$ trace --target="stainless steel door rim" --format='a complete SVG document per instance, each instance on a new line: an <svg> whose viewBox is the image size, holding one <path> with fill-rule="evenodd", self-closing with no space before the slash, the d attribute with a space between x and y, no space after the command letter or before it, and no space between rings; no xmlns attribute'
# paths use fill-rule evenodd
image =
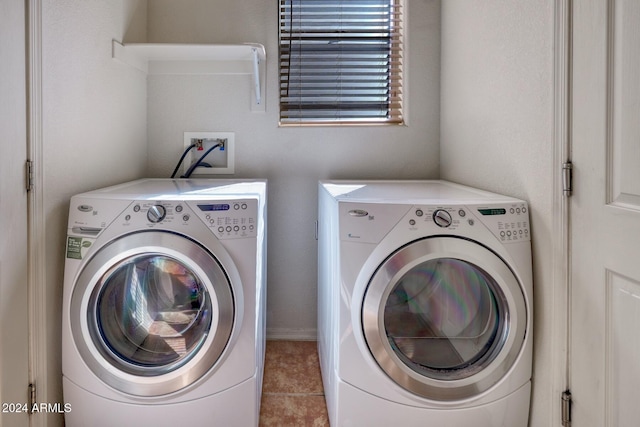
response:
<svg viewBox="0 0 640 427"><path fill-rule="evenodd" d="M362 325L365 339L372 355L380 367L393 381L410 392L426 398L441 401L453 401L475 396L489 389L507 373L520 353L527 328L527 311L522 289L514 273L500 257L486 247L469 240L452 236L437 236L414 241L396 250L381 264L373 275L365 292L362 307Z"/></svg>

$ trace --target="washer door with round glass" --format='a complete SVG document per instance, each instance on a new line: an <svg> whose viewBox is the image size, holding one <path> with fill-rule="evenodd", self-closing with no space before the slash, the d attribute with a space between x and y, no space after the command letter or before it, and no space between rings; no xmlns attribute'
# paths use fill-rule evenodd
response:
<svg viewBox="0 0 640 427"><path fill-rule="evenodd" d="M210 370L224 351L232 332L234 317L234 298L229 278L216 258L201 245L182 236L167 232L150 231L123 236L100 249L85 265L78 277L71 299L71 326L74 341L84 361L99 378L117 390L139 396L156 396L171 393L188 386Z"/></svg>
<svg viewBox="0 0 640 427"><path fill-rule="evenodd" d="M507 373L519 355L525 337L527 313L522 289L515 275L500 257L483 246L468 240L454 237L432 237L413 242L397 250L382 263L371 278L364 297L362 312L362 321L365 338L373 357L390 378L405 389L425 398L441 401L450 401L468 398L480 394L494 385Z"/></svg>

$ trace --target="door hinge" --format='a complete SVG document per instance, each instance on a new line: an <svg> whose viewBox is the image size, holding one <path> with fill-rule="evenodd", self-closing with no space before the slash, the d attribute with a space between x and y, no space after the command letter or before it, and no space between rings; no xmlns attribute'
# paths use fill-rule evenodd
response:
<svg viewBox="0 0 640 427"><path fill-rule="evenodd" d="M33 163L31 160L27 160L26 163L25 169L26 187L26 191L28 192L32 190L33 190L34 174L34 170Z"/></svg>
<svg viewBox="0 0 640 427"><path fill-rule="evenodd" d="M35 384L31 383L30 383L28 387L29 402L29 406L28 410L29 414L33 414L33 409L36 405L36 389Z"/></svg>
<svg viewBox="0 0 640 427"><path fill-rule="evenodd" d="M571 427L571 411L572 399L570 390L565 390L562 394L562 402L561 406L562 420L562 427Z"/></svg>
<svg viewBox="0 0 640 427"><path fill-rule="evenodd" d="M562 164L562 173L563 195L566 197L571 197L573 189L572 187L573 173L573 166L571 161L568 161Z"/></svg>

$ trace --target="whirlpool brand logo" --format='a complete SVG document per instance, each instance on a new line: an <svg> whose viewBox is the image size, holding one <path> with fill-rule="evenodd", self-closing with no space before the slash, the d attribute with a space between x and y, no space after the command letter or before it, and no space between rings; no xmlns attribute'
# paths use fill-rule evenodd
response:
<svg viewBox="0 0 640 427"><path fill-rule="evenodd" d="M364 217L368 216L368 212L366 210L358 209L354 209L349 211L349 215L353 217Z"/></svg>
<svg viewBox="0 0 640 427"><path fill-rule="evenodd" d="M368 211L360 209L353 209L355 210L351 210L347 213L352 217L361 218L367 217L369 221L374 220L375 216L374 215L370 215Z"/></svg>
<svg viewBox="0 0 640 427"><path fill-rule="evenodd" d="M348 237L351 238L356 239L360 239L361 237L362 236L351 234L353 233L348 233Z"/></svg>

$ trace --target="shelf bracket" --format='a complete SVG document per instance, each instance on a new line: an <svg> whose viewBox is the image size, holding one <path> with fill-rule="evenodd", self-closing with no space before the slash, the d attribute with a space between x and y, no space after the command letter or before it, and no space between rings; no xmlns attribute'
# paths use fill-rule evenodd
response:
<svg viewBox="0 0 640 427"><path fill-rule="evenodd" d="M249 44L252 52L252 83L253 87L251 105L251 111L258 112L265 112L266 110L265 90L266 86L266 55L264 46L259 44Z"/></svg>
<svg viewBox="0 0 640 427"><path fill-rule="evenodd" d="M255 103L259 106L262 102L261 92L260 75L259 68L260 60L258 52L258 48L252 48L253 56L253 78L255 93Z"/></svg>

